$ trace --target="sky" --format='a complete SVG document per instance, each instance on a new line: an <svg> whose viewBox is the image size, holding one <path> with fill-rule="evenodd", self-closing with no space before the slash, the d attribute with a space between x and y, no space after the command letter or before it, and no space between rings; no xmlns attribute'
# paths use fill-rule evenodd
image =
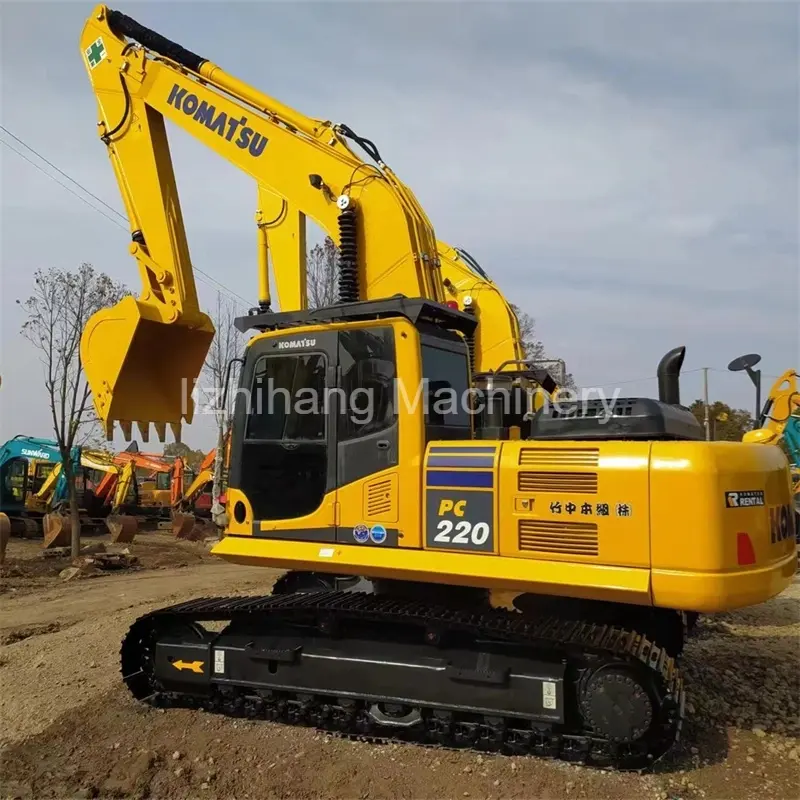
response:
<svg viewBox="0 0 800 800"><path fill-rule="evenodd" d="M377 143L384 159L413 190L435 226L437 238L469 250L513 303L532 315L549 356L563 358L579 386L656 397L656 366L663 353L680 344L687 347L681 398L687 404L702 395L702 367L709 367L710 398L752 410L755 392L746 375L726 372L727 363L742 353L761 353L765 395L774 376L800 364L800 287L798 281L798 10L791 2L535 2L523 3L387 2L128 3L116 7L308 116L343 122ZM128 251L128 229L96 200L94 210L3 145L1 157L0 441L18 433L48 437L51 433L38 354L19 334L22 301L30 295L36 268L72 268L85 261L137 290L137 271ZM111 206L122 211L117 185L95 130L96 109L77 43L92 3L11 3L0 4L1 125ZM242 309L256 299L255 190L249 179L184 133L168 129L193 263L235 293ZM182 438L206 449L215 443L209 418L198 417ZM198 275L200 300L208 309L216 303L216 287ZM53 170L0 130L0 137L52 174Z"/></svg>

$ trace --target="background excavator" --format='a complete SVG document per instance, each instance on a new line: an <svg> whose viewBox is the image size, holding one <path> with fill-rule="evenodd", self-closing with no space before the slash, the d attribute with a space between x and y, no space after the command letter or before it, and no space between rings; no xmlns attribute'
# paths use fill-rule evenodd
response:
<svg viewBox="0 0 800 800"><path fill-rule="evenodd" d="M176 491L172 508L172 531L176 538L202 538L217 531L216 522L212 519L214 466L217 452L215 447L208 452L199 466L197 473L184 489L185 479L180 482L180 491ZM226 433L223 439L223 476L222 481L223 493L219 499L220 505L224 508L226 503L225 490L230 454L230 434Z"/></svg>
<svg viewBox="0 0 800 800"><path fill-rule="evenodd" d="M115 455L114 460L118 465L130 465L135 471L138 497L137 514L144 520L170 520L172 533L178 538L200 538L214 529L211 520L211 485L213 481L213 467L216 456L216 448L208 452L195 473L187 468L182 457L171 458L155 453L142 453L133 442L127 449ZM229 453L229 437L225 436L225 453Z"/></svg>
<svg viewBox="0 0 800 800"><path fill-rule="evenodd" d="M697 616L761 603L790 585L796 569L788 461L780 450L747 443L710 442L678 396L683 347L668 352L658 366L660 399L622 398L612 403L550 403L550 378L513 356L489 352L493 332L515 327L495 306L454 281L432 225L411 191L384 162L374 144L341 124L307 118L118 11L99 5L86 21L79 45L101 118L98 126L125 204L143 292L93 316L82 335L81 354L97 412L111 436L115 420L129 439L135 423L146 441L152 423L160 440L193 416L182 389L198 376L215 330L198 302L166 133L168 119L253 178L260 192L279 199L286 222L258 235L270 239L282 312L272 311L266 258L260 258L258 307L235 324L251 335L244 354L232 428L225 537L211 551L228 561L288 570L266 597L203 598L148 613L134 622L121 645L121 676L135 698L156 706L180 706L313 725L339 732L549 756L623 768L649 766L678 739L686 707L680 661L688 622ZM329 308L303 309L290 294L302 281L275 248L304 248L304 217L315 220L339 248L339 300ZM498 607L497 596L513 596L512 608Z"/></svg>
<svg viewBox="0 0 800 800"><path fill-rule="evenodd" d="M81 516L81 529L84 534L109 530L112 542L127 543L132 542L138 529L136 513L138 509L135 474L132 464L121 465L116 463L113 453L76 447L73 451L73 471ZM34 497L43 515L44 540L42 545L46 548L68 546L70 538L71 523L68 507L68 494L60 460Z"/></svg>
<svg viewBox="0 0 800 800"><path fill-rule="evenodd" d="M53 441L18 434L0 447L0 511L8 518L10 535L18 535L30 537L40 535L42 528L41 520L44 512L34 498L55 466L60 463L61 455L57 443Z"/></svg>
<svg viewBox="0 0 800 800"><path fill-rule="evenodd" d="M793 369L787 369L774 383L766 400L755 429L746 433L742 441L764 444L782 445L787 453L790 463L795 508L798 516L797 532L800 536L800 389L798 385L798 372Z"/></svg>

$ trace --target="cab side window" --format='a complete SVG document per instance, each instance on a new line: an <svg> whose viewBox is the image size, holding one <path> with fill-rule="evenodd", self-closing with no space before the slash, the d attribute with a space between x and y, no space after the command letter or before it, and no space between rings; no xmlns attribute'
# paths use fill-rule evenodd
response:
<svg viewBox="0 0 800 800"><path fill-rule="evenodd" d="M389 327L342 331L339 335L339 362L341 374L341 389L338 419L338 438L340 442L363 437L383 431L394 424L396 415L394 400L394 385L396 373L393 330Z"/></svg>

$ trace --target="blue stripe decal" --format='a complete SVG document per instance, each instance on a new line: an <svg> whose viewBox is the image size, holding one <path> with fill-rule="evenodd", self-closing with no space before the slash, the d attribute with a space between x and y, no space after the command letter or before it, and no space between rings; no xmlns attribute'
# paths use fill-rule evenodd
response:
<svg viewBox="0 0 800 800"><path fill-rule="evenodd" d="M495 454L497 446L467 446L462 447L446 446L432 446L430 449L430 454Z"/></svg>
<svg viewBox="0 0 800 800"><path fill-rule="evenodd" d="M494 473L490 471L473 472L459 471L441 471L427 470L426 474L427 484L430 487L470 487L493 488L493 481Z"/></svg>
<svg viewBox="0 0 800 800"><path fill-rule="evenodd" d="M480 455L476 456L446 455L432 455L428 457L427 466L432 467L457 467L461 468L476 467L492 467L494 463L494 456L488 456Z"/></svg>

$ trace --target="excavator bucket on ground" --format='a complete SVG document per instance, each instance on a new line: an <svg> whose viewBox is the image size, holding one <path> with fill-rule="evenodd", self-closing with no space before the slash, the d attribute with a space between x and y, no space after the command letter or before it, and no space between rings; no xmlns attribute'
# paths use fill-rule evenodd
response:
<svg viewBox="0 0 800 800"><path fill-rule="evenodd" d="M43 521L44 531L43 549L69 546L71 538L71 519L69 515L64 514L57 512L51 512L44 515Z"/></svg>
<svg viewBox="0 0 800 800"><path fill-rule="evenodd" d="M0 563L5 563L5 555L7 546L11 532L11 524L7 515L3 513L0 513Z"/></svg>
<svg viewBox="0 0 800 800"><path fill-rule="evenodd" d="M130 439L130 421L137 421L147 426L153 421L163 442L166 424L180 426L182 419L191 420L193 412L192 392L214 335L214 327L209 317L202 313L178 316L174 322L164 322L157 305L128 296L112 307L98 311L89 320L81 337L81 358L95 401L96 409L109 435L116 419L129 425L124 435Z"/></svg>
<svg viewBox="0 0 800 800"><path fill-rule="evenodd" d="M105 521L106 525L111 536L111 543L128 543L132 542L138 530L138 522L136 518L132 516L123 514L112 514L107 517Z"/></svg>
<svg viewBox="0 0 800 800"><path fill-rule="evenodd" d="M175 538L180 539L194 540L199 538L197 532L200 527L196 524L197 520L193 514L176 512L172 516L172 532Z"/></svg>

